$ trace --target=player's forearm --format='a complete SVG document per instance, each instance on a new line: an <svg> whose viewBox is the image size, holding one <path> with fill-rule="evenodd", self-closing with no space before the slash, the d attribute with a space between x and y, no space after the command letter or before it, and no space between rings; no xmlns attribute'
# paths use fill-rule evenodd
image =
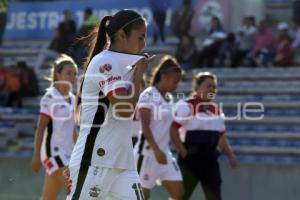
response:
<svg viewBox="0 0 300 200"><path fill-rule="evenodd" d="M135 107L136 104L139 98L140 93L141 89L141 83L143 80L143 71L138 69L135 69L133 77L133 88L131 88L132 98L130 100L133 106Z"/></svg>
<svg viewBox="0 0 300 200"><path fill-rule="evenodd" d="M231 148L227 141L227 139L225 135L222 135L220 139L220 141L219 146L221 150L228 158L232 158L235 157L234 153Z"/></svg>
<svg viewBox="0 0 300 200"><path fill-rule="evenodd" d="M183 150L185 148L180 139L178 129L176 127L172 126L171 126L170 130L170 134L171 140L174 144L176 148L179 152Z"/></svg>
<svg viewBox="0 0 300 200"><path fill-rule="evenodd" d="M36 132L35 136L34 145L34 153L33 155L37 157L40 157L40 151L43 138L43 131L39 129Z"/></svg>
<svg viewBox="0 0 300 200"><path fill-rule="evenodd" d="M153 151L156 152L154 151L159 151L160 149L157 144L154 138L151 130L150 127L146 127L148 128L143 128L143 134L146 140L150 146Z"/></svg>

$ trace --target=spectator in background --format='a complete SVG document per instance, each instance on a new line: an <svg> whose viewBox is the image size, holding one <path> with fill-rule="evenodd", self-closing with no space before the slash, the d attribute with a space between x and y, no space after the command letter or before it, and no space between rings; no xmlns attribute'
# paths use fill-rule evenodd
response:
<svg viewBox="0 0 300 200"><path fill-rule="evenodd" d="M22 102L21 87L21 83L20 72L16 66L11 66L9 69L9 70L6 77L6 90L7 90L9 94L6 106L7 107L18 106L16 107L22 108Z"/></svg>
<svg viewBox="0 0 300 200"><path fill-rule="evenodd" d="M98 22L98 17L93 14L93 10L90 8L86 8L84 11L84 19L83 23L80 28L79 32L79 36L82 37L87 36L93 29L97 24Z"/></svg>
<svg viewBox="0 0 300 200"><path fill-rule="evenodd" d="M72 15L70 11L69 10L65 10L64 13L64 20L59 24L58 28L61 35L61 40L63 43L64 48L64 52L59 52L62 53L67 53L74 41L76 34L76 24L74 20L72 19Z"/></svg>
<svg viewBox="0 0 300 200"><path fill-rule="evenodd" d="M249 20L250 26L256 27L256 23L255 16L249 16Z"/></svg>
<svg viewBox="0 0 300 200"><path fill-rule="evenodd" d="M49 49L54 51L57 52L61 52L62 50L60 45L59 36L60 38L60 33L58 28L57 28L55 29L54 29L53 33L53 37L49 45Z"/></svg>
<svg viewBox="0 0 300 200"><path fill-rule="evenodd" d="M173 11L171 19L171 28L175 36L180 40L184 37L186 36L188 37L191 26L191 22L193 15L194 11L191 4L191 0L182 0L182 3Z"/></svg>
<svg viewBox="0 0 300 200"><path fill-rule="evenodd" d="M295 37L296 37L297 27L297 23L295 23L295 20L291 20L289 23L289 32L288 30L289 34L289 35L292 41L294 41Z"/></svg>
<svg viewBox="0 0 300 200"><path fill-rule="evenodd" d="M47 49L41 49L35 64L35 69L37 70L45 66L44 65L45 60L49 59L54 60L60 54L69 54L69 55L73 54L74 49L73 44L75 40L76 34L76 26L75 22L72 18L71 12L68 10L64 10L64 17L63 21L59 23L58 27L54 30L53 35L53 37Z"/></svg>
<svg viewBox="0 0 300 200"><path fill-rule="evenodd" d="M74 44L72 47L71 53L70 54L73 58L74 60L77 64L79 68L82 68L84 61L85 63L85 59L87 56L87 48L84 46L88 46L90 44L84 44L84 38L88 36L89 34L94 28L97 25L98 21L98 17L94 15L92 9L90 8L86 8L84 11L84 19L83 23L80 28L78 33L77 38L79 38Z"/></svg>
<svg viewBox="0 0 300 200"><path fill-rule="evenodd" d="M292 20L291 25L290 35L292 39L292 49L295 50L300 49L300 22L296 20Z"/></svg>
<svg viewBox="0 0 300 200"><path fill-rule="evenodd" d="M220 32L225 33L225 31L222 25L220 20L217 16L213 16L211 20L211 26L209 32L211 35L217 32Z"/></svg>
<svg viewBox="0 0 300 200"><path fill-rule="evenodd" d="M300 0L294 0L293 5L293 19L299 23L300 23Z"/></svg>
<svg viewBox="0 0 300 200"><path fill-rule="evenodd" d="M222 46L222 44L226 38L226 34L222 26L219 18L215 16L213 16L211 20L211 27L209 31L209 37L204 40L202 46L202 50L200 51L199 58L199 66L212 67L216 65L216 59L218 58L218 54L221 46Z"/></svg>
<svg viewBox="0 0 300 200"><path fill-rule="evenodd" d="M32 68L28 67L27 63L24 61L20 61L18 62L17 63L17 67L20 72L21 88L21 92L23 97L35 96L38 95L39 89L38 84L38 80L34 71Z"/></svg>
<svg viewBox="0 0 300 200"><path fill-rule="evenodd" d="M0 46L1 46L3 41L3 37L5 30L7 18L7 13L8 1L6 0L0 0Z"/></svg>
<svg viewBox="0 0 300 200"><path fill-rule="evenodd" d="M246 16L243 20L242 26L238 27L237 38L236 37L237 41L236 42L238 46L237 59L237 63L238 65L242 64L242 62L251 51L253 48L254 41L255 39L256 29L255 22L255 18L250 16Z"/></svg>
<svg viewBox="0 0 300 200"><path fill-rule="evenodd" d="M156 44L160 37L161 42L164 43L165 41L165 30L164 32L165 25L166 13L171 0L162 0L164 1L158 0L148 0L149 4L155 24L155 28L153 38L153 44Z"/></svg>
<svg viewBox="0 0 300 200"><path fill-rule="evenodd" d="M187 35L183 35L180 42L176 52L176 57L181 66L185 69L197 67L199 63L198 60L198 53L197 49L195 45L194 37Z"/></svg>
<svg viewBox="0 0 300 200"><path fill-rule="evenodd" d="M257 34L256 32L253 50L251 54L252 59L253 63L251 63L255 66L267 66L271 65L273 58L274 53L273 34L271 30L268 26L266 22L267 21L262 20L259 24Z"/></svg>
<svg viewBox="0 0 300 200"><path fill-rule="evenodd" d="M58 53L68 53L70 50L70 48L74 41L76 34L76 26L75 22L72 18L71 13L69 10L65 10L64 13L64 20L59 24L57 29L55 30L53 39L51 43L49 48L57 52Z"/></svg>
<svg viewBox="0 0 300 200"><path fill-rule="evenodd" d="M229 33L227 36L227 37L223 43L222 44L219 51L219 64L220 66L224 66L237 67L238 65L238 47L236 43L235 35L233 33Z"/></svg>
<svg viewBox="0 0 300 200"><path fill-rule="evenodd" d="M4 65L3 60L0 59L0 106L6 106L9 93L8 95L8 93L6 85L7 83L7 72L8 74L7 70Z"/></svg>
<svg viewBox="0 0 300 200"><path fill-rule="evenodd" d="M286 22L282 22L278 24L277 28L279 32L278 31L278 35L276 39L276 48L275 61L275 65L282 66L289 66L293 64L293 56L291 47L291 43L290 38L288 32L288 25Z"/></svg>

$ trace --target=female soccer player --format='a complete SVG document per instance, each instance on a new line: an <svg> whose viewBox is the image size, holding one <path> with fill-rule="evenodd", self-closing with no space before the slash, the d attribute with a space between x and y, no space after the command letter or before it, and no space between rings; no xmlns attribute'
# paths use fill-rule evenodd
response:
<svg viewBox="0 0 300 200"><path fill-rule="evenodd" d="M171 93L175 91L182 75L182 70L175 59L169 56L164 56L153 72L153 77L151 82L151 86L144 90L140 96L137 106L137 118L141 120L141 124L142 128L140 134L138 142L134 149L138 172L139 172L141 183L146 199L149 199L150 195L150 190L156 185L156 181L160 180L162 184L168 191L171 198L177 200L182 199L183 193L182 178L181 173L176 161L172 155L169 148L170 138L170 126L172 122L172 109L173 101Z"/></svg>
<svg viewBox="0 0 300 200"><path fill-rule="evenodd" d="M237 164L235 156L227 141L225 132L224 115L218 107L213 101L216 94L217 84L217 79L215 75L206 72L204 73L198 73L194 80L194 93L192 97L186 101L181 100L176 104L174 121L171 127L171 138L180 154L178 162L182 171L184 182L184 188L185 192L184 199L188 200L197 184L200 180L207 200L221 200L221 178L219 166L217 159L219 154L217 149L218 147L229 157L229 163L232 168L235 168ZM178 130L182 126L186 132L185 141L183 144L180 140Z"/></svg>
<svg viewBox="0 0 300 200"><path fill-rule="evenodd" d="M75 104L75 97L72 93L72 89L77 75L77 67L72 58L66 55L62 55L54 61L52 69L51 86L42 98L41 103L40 114L35 137L34 152L32 162L32 167L33 171L37 172L40 170L41 162L46 169L46 172L44 186L42 197L43 200L51 200L56 198L60 190L63 188L67 189L67 180L61 175L68 165L76 135L75 128L74 112Z"/></svg>
<svg viewBox="0 0 300 200"><path fill-rule="evenodd" d="M105 16L90 37L92 39L89 57L88 58L84 77L82 83L79 101L81 109L80 114L80 133L72 154L69 166L70 173L71 191L67 198L69 200L102 199L139 200L143 199L143 194L140 187L138 175L134 164L132 139L132 134L130 130L131 118L136 103L138 99L143 74L152 58L140 54L145 45L146 33L146 23L144 18L137 12L130 10L122 10L111 16Z"/></svg>

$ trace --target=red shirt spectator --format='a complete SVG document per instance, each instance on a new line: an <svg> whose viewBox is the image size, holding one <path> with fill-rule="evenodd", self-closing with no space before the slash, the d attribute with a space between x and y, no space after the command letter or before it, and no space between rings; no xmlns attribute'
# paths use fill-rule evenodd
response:
<svg viewBox="0 0 300 200"><path fill-rule="evenodd" d="M9 92L18 92L20 89L20 79L19 75L15 72L8 72L6 78L7 78L6 87Z"/></svg>
<svg viewBox="0 0 300 200"><path fill-rule="evenodd" d="M0 68L0 91L3 91L5 89L6 85L6 77L7 73L6 69L2 68Z"/></svg>
<svg viewBox="0 0 300 200"><path fill-rule="evenodd" d="M277 65L284 66L288 66L293 64L293 56L292 52L291 43L288 33L288 24L283 22L278 24L278 28L279 34L276 40L276 44L277 44L276 48L275 63Z"/></svg>
<svg viewBox="0 0 300 200"><path fill-rule="evenodd" d="M261 21L258 28L258 32L256 33L254 47L254 52L256 53L265 49L272 51L273 49L273 34L271 30L269 29L264 21Z"/></svg>
<svg viewBox="0 0 300 200"><path fill-rule="evenodd" d="M257 52L263 50L261 49L265 49L272 50L273 48L273 34L271 30L269 29L268 29L263 32L258 32L255 37L254 51Z"/></svg>

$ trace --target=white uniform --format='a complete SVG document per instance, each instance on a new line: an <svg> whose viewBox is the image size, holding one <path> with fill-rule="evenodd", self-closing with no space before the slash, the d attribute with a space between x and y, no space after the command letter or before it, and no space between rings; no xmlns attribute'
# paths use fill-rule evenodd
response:
<svg viewBox="0 0 300 200"><path fill-rule="evenodd" d="M71 92L69 93L70 101L71 102L67 102L60 92L54 87L52 87L47 90L46 94L42 97L40 104L40 113L49 117L50 121L44 135L41 147L41 160L46 169L46 171L49 175L51 174L61 167L68 165L72 151L73 143L73 136L75 125L74 116L75 96Z"/></svg>
<svg viewBox="0 0 300 200"><path fill-rule="evenodd" d="M169 99L169 103L164 99L154 85L145 89L140 96L139 101L137 105L138 110L145 109L149 109L151 112L150 128L152 132L155 141L161 150L166 154L167 158L167 164L165 165L159 164L156 159L153 151L141 132L140 133L139 140L134 149L135 157L136 162L138 171L140 176L141 182L142 187L150 189L153 188L158 180L178 181L182 180L182 176L176 161L174 157L173 157L169 148L170 138L170 126L172 122L172 109L173 103L172 96L168 95ZM137 113L137 119L140 119L139 113Z"/></svg>
<svg viewBox="0 0 300 200"><path fill-rule="evenodd" d="M174 118L173 125L178 128L183 127L185 131L185 134L183 138L186 147L190 148L190 155L192 152L198 155L198 157L205 158L217 158L218 154L219 154L217 150L218 145L220 136L226 132L225 121L225 115L221 110L216 103L212 102L201 102L198 98L193 97L185 101L182 100L178 101L175 107L175 114Z"/></svg>
<svg viewBox="0 0 300 200"><path fill-rule="evenodd" d="M131 139L130 124L128 120L121 120L110 103L108 98L109 96L122 90L128 90L132 81L133 65L144 56L116 52L107 50L104 50L93 58L90 63L86 72L82 89L82 103L81 112L80 133L73 151L69 165L72 183L71 192L66 199L104 199L110 196L120 199L133 200L142 198L142 193L139 184L139 180L134 163L132 141Z"/></svg>
<svg viewBox="0 0 300 200"><path fill-rule="evenodd" d="M185 101L181 100L176 103L174 111L175 111L174 121L173 123L177 128L184 127L185 131L202 131L209 133L209 132L214 133L223 134L226 132L225 121L225 116L216 103L212 102L202 102L195 98L191 98ZM211 141L211 138L207 140ZM202 137L202 142L204 142ZM210 134L213 135L215 134Z"/></svg>

